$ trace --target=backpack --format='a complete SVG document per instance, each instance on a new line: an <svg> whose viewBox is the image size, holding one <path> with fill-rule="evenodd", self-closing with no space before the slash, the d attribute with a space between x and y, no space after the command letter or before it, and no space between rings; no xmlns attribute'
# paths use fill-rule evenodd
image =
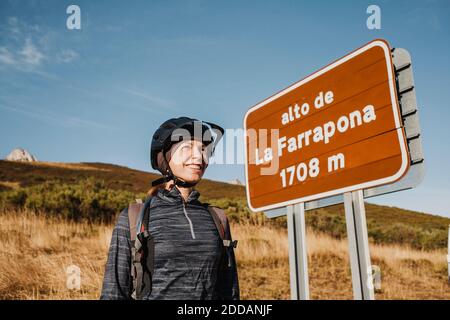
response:
<svg viewBox="0 0 450 320"><path fill-rule="evenodd" d="M128 211L129 222L131 241L131 262L132 298L138 300L151 293L152 285L152 276L154 272L154 239L147 229L148 224L150 217L150 211L151 197L144 203L138 198L135 203L129 204ZM227 217L223 209L205 204L213 219L223 244L222 258L226 252L228 259L228 267L231 267L231 256L230 249L236 248L237 244L237 240L232 241L229 229L229 225Z"/></svg>

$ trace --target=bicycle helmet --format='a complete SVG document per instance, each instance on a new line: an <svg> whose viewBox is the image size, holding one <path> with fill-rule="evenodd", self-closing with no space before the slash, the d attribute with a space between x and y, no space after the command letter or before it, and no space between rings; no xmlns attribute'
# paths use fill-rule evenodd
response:
<svg viewBox="0 0 450 320"><path fill-rule="evenodd" d="M166 154L174 144L184 140L188 140L197 139L203 142L207 149L208 158L212 156L215 148L224 133L224 129L216 124L210 123L187 117L171 118L164 122L155 132L152 138L150 154L151 164L152 168L161 172L164 177L156 179L152 183L153 186L167 181L174 180L175 184L182 187L191 187L197 184L185 181L174 175L169 165ZM215 137L211 134L215 132Z"/></svg>

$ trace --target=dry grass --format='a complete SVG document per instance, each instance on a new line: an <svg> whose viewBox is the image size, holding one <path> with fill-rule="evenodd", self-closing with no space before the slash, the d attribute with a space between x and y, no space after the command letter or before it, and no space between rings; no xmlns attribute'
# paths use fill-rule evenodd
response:
<svg viewBox="0 0 450 320"><path fill-rule="evenodd" d="M111 226L76 223L64 221L56 218L49 219L41 215L37 215L27 212L18 211L0 215L0 299L94 299L98 295L111 232ZM66 288L66 269L71 265L76 265L80 267L82 272L82 282L81 291L71 292Z"/></svg>
<svg viewBox="0 0 450 320"><path fill-rule="evenodd" d="M370 244L372 264L380 266L382 277L382 287L376 294L376 299L450 299L450 287L447 281L447 271L446 250L422 251L399 245L384 245ZM290 295L289 286L289 270L287 232L281 228L275 230L262 227L257 228L250 225L234 225L235 238L240 240L237 256L240 266L240 277L242 284L242 294L244 299L289 299ZM327 235L318 233L308 230L307 237L310 290L312 299L352 299L352 292L347 240L336 240Z"/></svg>
<svg viewBox="0 0 450 320"><path fill-rule="evenodd" d="M7 187L5 188L12 189L16 189L20 188L20 183L16 182L6 181L0 181L0 186Z"/></svg>
<svg viewBox="0 0 450 320"><path fill-rule="evenodd" d="M37 162L33 162L25 163L32 166L37 166L55 168L60 168L74 170L85 170L104 171L111 171L109 170L104 168L100 168L86 164L76 163L53 162L51 162L35 161Z"/></svg>
<svg viewBox="0 0 450 320"><path fill-rule="evenodd" d="M67 222L56 218L48 218L28 212L16 212L0 213L0 299L98 299L100 292L103 272L112 226L108 225ZM232 225L234 238L240 240L236 253L238 262L242 299L289 299L289 273L287 237L286 230L246 224ZM397 245L384 246L371 244L372 263L381 267L382 275L382 290L376 295L377 299L450 299L450 288L447 283L446 251L420 251ZM352 299L351 283L346 240L336 240L324 234L313 233L309 230L307 235L311 299ZM78 265L81 270L81 291L71 291L66 288L66 269L71 265Z"/></svg>

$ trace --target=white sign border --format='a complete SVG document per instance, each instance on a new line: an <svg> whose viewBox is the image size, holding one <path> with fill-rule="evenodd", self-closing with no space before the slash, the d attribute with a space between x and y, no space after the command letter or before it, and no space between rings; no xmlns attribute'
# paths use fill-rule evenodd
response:
<svg viewBox="0 0 450 320"><path fill-rule="evenodd" d="M392 64L386 63L393 111L395 124L397 128L397 132L402 158L402 164L400 168L394 175L384 178L321 193L305 197L298 198L266 206L256 208L251 205L250 198L250 193L248 179L248 159L247 140L246 133L244 136L246 140L244 144L245 150L245 168L246 190L247 203L250 209L255 212L260 211L269 210L298 203L310 201L343 193L377 186L394 182L403 176L409 167L409 159L407 154L406 143L400 125L400 111L394 86L392 63L392 58L389 46L386 40L376 39L361 47L312 74L264 100L249 109L246 113L244 119L244 133L247 132L246 122L249 114L287 93L325 73L339 65L368 50L376 46L381 47L384 51L387 63L389 60Z"/></svg>

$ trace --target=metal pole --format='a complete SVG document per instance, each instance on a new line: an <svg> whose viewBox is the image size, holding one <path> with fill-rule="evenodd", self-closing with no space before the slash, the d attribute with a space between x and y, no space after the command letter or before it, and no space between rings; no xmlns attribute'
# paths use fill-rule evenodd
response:
<svg viewBox="0 0 450 320"><path fill-rule="evenodd" d="M450 285L450 226L449 224L448 237L448 253L447 257L448 265L448 281Z"/></svg>
<svg viewBox="0 0 450 320"><path fill-rule="evenodd" d="M287 214L288 234L289 254L290 278L291 300L298 300L299 294L298 288L299 288L298 282L297 271L296 253L295 240L295 226L293 209L293 205L287 205Z"/></svg>
<svg viewBox="0 0 450 320"><path fill-rule="evenodd" d="M291 290L291 300L309 300L309 290L308 269L307 256L306 235L305 216L304 203L287 206L288 235L289 247L290 278Z"/></svg>
<svg viewBox="0 0 450 320"><path fill-rule="evenodd" d="M368 237L366 220L363 193L363 190L349 192L344 194L344 201L349 249L352 280L353 292L355 300L375 300L372 275L372 270L370 258Z"/></svg>

